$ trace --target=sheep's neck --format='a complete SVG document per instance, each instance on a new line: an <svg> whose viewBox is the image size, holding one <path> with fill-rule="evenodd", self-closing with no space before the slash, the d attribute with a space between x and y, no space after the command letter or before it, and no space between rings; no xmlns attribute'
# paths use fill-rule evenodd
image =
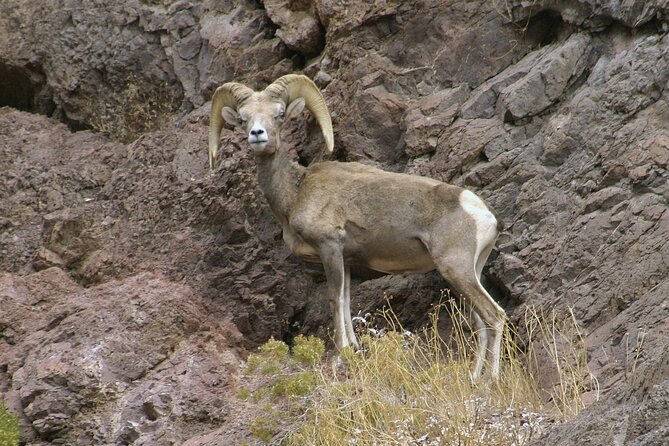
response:
<svg viewBox="0 0 669 446"><path fill-rule="evenodd" d="M281 224L285 226L288 221L288 217L296 198L298 187L304 175L306 169L291 159L285 154L278 151L271 155L256 156L257 174L257 178L259 186L267 200L270 206L272 211Z"/></svg>

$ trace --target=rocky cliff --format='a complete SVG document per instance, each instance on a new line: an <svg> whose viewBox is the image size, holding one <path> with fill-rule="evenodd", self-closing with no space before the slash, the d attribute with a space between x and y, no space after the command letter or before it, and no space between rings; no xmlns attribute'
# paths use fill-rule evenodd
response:
<svg viewBox="0 0 669 446"><path fill-rule="evenodd" d="M5 1L0 6L0 329L0 395L21 417L24 441L33 444L235 444L245 439L234 397L239 362L247 350L272 336L288 339L302 332L328 337L329 319L322 271L292 258L256 184L253 160L238 134L224 132L221 169L208 173L206 147L209 97L218 84L232 79L259 88L280 75L303 71L321 86L333 114L336 159L358 161L463 185L479 193L496 209L506 227L485 271L489 288L517 323L528 305L573 312L587 337L589 368L599 380L601 397L573 420L556 426L535 444L660 445L669 442L669 172L669 2L664 0L404 1L267 0L149 1ZM383 293L392 294L395 312L410 328L420 325L445 284L436 273L421 276L357 278L353 287L354 311L366 312L381 305ZM313 121L293 123L283 138L305 165L320 156L322 140Z"/></svg>

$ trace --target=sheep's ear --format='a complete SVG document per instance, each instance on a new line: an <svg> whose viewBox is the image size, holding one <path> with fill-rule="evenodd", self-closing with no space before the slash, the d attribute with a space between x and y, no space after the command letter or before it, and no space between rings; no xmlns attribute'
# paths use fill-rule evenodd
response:
<svg viewBox="0 0 669 446"><path fill-rule="evenodd" d="M287 120L288 119L298 116L303 110L305 106L305 100L300 97L291 102L287 107L285 114Z"/></svg>
<svg viewBox="0 0 669 446"><path fill-rule="evenodd" d="M239 126L240 124L240 120L239 115L233 108L229 107L223 107L221 114L225 121L229 124L233 126Z"/></svg>

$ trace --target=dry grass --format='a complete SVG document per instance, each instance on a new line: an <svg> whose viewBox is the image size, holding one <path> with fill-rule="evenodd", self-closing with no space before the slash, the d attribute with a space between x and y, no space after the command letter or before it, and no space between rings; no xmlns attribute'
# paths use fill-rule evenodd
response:
<svg viewBox="0 0 669 446"><path fill-rule="evenodd" d="M89 124L94 131L106 134L112 139L126 143L132 142L144 133L164 129L168 126L170 117L176 109L177 101L171 92L171 88L166 83L155 85L144 79L134 74L128 76L123 90L105 101L96 101L87 107L90 118Z"/></svg>
<svg viewBox="0 0 669 446"><path fill-rule="evenodd" d="M554 311L545 313L529 306L525 312L525 326L527 334L527 361L535 374L543 373L547 363L556 377L554 388L548 391L552 402L561 419L567 419L574 416L585 407L582 395L591 390L599 395L599 386L595 376L588 370L587 347L586 342L571 308L565 315L560 315ZM543 361L539 360L543 356Z"/></svg>
<svg viewBox="0 0 669 446"><path fill-rule="evenodd" d="M369 330L361 335L362 352L344 350L341 355L343 366L334 370L326 364L316 364L311 370L308 394L300 392L300 407L291 406L292 423L274 423L276 430L255 436L270 444L307 445L457 445L466 446L489 445L526 445L557 421L573 417L583 406L581 397L591 379L585 360L585 344L572 313L561 319L555 314L543 315L537 311L528 311L525 330L531 337L522 349L512 340L519 336L506 333L501 376L498 381L483 379L475 383L471 381L469 368L473 342L463 318L451 302L436 308L430 326L418 333L406 332L392 312L386 312L384 316L391 330ZM448 311L454 326L450 338L440 338L437 323L441 309ZM548 389L539 389L537 373L547 373L548 369L560 381ZM273 383L280 382L282 376L297 376L296 372L281 371ZM538 372L539 356L551 358L550 363L542 363ZM268 398L278 404L283 404L267 391ZM266 364L266 358L258 363Z"/></svg>

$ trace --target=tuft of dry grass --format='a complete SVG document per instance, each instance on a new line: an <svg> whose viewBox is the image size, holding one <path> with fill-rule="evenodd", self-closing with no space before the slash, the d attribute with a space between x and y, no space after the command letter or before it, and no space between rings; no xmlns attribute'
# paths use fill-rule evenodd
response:
<svg viewBox="0 0 669 446"><path fill-rule="evenodd" d="M172 90L166 83L155 85L135 74L127 75L124 88L120 93L105 100L92 103L87 107L90 117L89 124L94 131L106 134L112 139L126 143L132 142L144 133L166 129L169 123L169 118L178 105Z"/></svg>
<svg viewBox="0 0 669 446"><path fill-rule="evenodd" d="M534 432L534 426L540 418L533 409L540 404L533 387L523 382L518 363L507 362L500 382L484 381L472 384L466 352L470 351L469 339L462 324L463 318L452 315L455 326L451 340L441 340L437 328L438 313L432 315L432 324L421 333L411 334L405 331L391 313L385 315L392 318L390 325L400 329L389 331L379 337L361 335L362 353L346 350L342 354L346 368L345 374L332 376L322 372L316 403L308 411L307 422L291 438L291 444L298 445L471 445L524 444ZM451 348L453 342L461 348Z"/></svg>
<svg viewBox="0 0 669 446"><path fill-rule="evenodd" d="M527 362L535 374L544 373L548 367L556 377L553 389L545 390L559 415L559 419L567 419L573 417L586 406L581 396L588 391L594 391L598 399L599 391L599 383L588 367L587 344L573 311L569 309L562 315L554 311L544 312L529 306L525 311L525 328L527 340ZM543 361L538 360L542 351Z"/></svg>

